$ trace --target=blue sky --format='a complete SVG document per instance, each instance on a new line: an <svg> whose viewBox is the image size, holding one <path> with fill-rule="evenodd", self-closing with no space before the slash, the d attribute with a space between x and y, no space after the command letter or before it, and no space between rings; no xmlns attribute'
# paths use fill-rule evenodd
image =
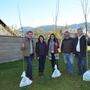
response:
<svg viewBox="0 0 90 90"><path fill-rule="evenodd" d="M21 13L21 17L22 25L24 26L28 26L35 27L43 25L49 25L54 24L55 20L55 15L56 5L56 1L58 0L0 0L0 17L6 24L10 26L13 25L18 27L20 26L19 23L19 19L17 5L19 4L20 9ZM60 0L60 8L58 20L58 25L64 25L68 24L67 25L76 23L80 23L84 21L80 0ZM90 22L90 12L89 10L88 18L88 22ZM90 0L88 0L88 6L90 6ZM89 8L90 10L90 7Z"/></svg>

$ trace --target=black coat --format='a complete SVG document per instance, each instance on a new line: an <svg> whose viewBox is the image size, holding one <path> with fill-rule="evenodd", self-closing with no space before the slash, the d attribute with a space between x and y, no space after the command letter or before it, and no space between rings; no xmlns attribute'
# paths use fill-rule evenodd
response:
<svg viewBox="0 0 90 90"><path fill-rule="evenodd" d="M42 55L46 56L47 54L47 45L45 41L42 43L40 43L39 40L36 44L36 49L35 49L37 57L38 56Z"/></svg>
<svg viewBox="0 0 90 90"><path fill-rule="evenodd" d="M84 34L80 39L80 53L82 57L85 57L86 55L86 47L87 49L86 42L86 36ZM74 52L77 56L78 51L77 53L76 48L78 41L78 37L74 39Z"/></svg>

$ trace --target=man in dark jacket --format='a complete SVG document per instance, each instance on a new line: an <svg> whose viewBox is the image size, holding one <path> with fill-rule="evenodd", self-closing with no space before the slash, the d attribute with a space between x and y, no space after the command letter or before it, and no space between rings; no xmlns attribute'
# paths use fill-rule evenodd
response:
<svg viewBox="0 0 90 90"><path fill-rule="evenodd" d="M73 53L72 55L74 47L73 46L73 40L70 36L70 33L67 31L65 31L64 34L64 38L61 45L61 52L63 53L65 62L66 64L66 68L68 73L72 74L73 72Z"/></svg>
<svg viewBox="0 0 90 90"><path fill-rule="evenodd" d="M86 70L86 47L87 49L86 42L86 37L83 33L82 28L79 28L77 31L77 36L74 41L74 52L76 57L78 61L77 60L78 64L79 74L82 75L83 75L83 74Z"/></svg>

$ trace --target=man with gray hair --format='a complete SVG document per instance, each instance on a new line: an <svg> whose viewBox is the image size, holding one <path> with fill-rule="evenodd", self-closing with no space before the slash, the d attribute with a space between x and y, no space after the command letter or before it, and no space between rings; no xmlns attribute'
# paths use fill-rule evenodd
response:
<svg viewBox="0 0 90 90"><path fill-rule="evenodd" d="M77 31L77 36L74 41L74 50L77 61L79 73L79 75L83 75L83 74L86 70L86 47L87 49L86 42L86 37L83 33L83 32L82 28L78 28Z"/></svg>
<svg viewBox="0 0 90 90"><path fill-rule="evenodd" d="M69 74L73 74L73 47L74 49L73 45L74 47L73 42L73 38L70 37L70 35L69 31L65 31L64 33L64 37L62 41L61 47L61 51L63 54L66 66L67 71Z"/></svg>

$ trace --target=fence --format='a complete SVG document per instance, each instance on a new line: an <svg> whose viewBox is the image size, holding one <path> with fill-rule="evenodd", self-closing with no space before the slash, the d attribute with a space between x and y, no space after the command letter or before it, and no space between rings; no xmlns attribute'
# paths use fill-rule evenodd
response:
<svg viewBox="0 0 90 90"><path fill-rule="evenodd" d="M0 63L12 61L16 60L20 60L22 57L20 47L21 49L21 45L22 39L23 38L19 37L5 36L0 36Z"/></svg>

